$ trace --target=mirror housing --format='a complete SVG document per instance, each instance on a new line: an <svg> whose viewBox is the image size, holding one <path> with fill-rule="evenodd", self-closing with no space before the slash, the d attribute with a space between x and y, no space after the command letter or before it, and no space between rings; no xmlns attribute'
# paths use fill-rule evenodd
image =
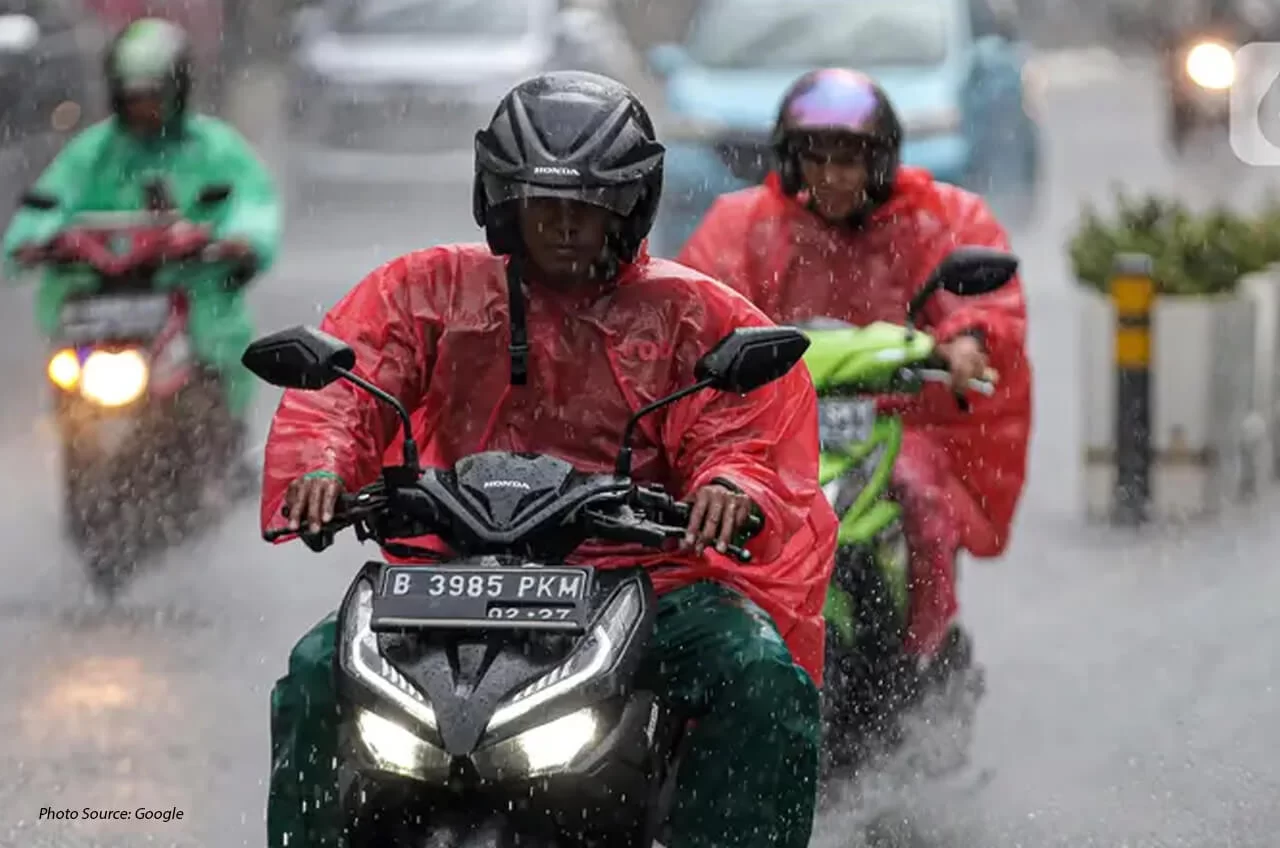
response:
<svg viewBox="0 0 1280 848"><path fill-rule="evenodd" d="M654 46L647 52L647 58L651 68L659 75L663 77L668 77L690 64L691 58L683 47L674 43L663 43Z"/></svg>
<svg viewBox="0 0 1280 848"><path fill-rule="evenodd" d="M782 377L802 358L810 343L805 334L793 327L754 327L735 329L695 363L695 375L701 383L721 391L745 394Z"/></svg>
<svg viewBox="0 0 1280 848"><path fill-rule="evenodd" d="M1007 252L987 247L973 246L961 246L956 248L941 261L925 283L912 299L908 307L908 318L914 322L930 298L941 289L959 296L974 296L986 294L997 290L1014 278L1019 265L1017 257Z"/></svg>
<svg viewBox="0 0 1280 848"><path fill-rule="evenodd" d="M216 205L225 201L230 197L233 192L233 188L231 184L223 183L208 185L201 191L197 197L197 204L204 206L209 206Z"/></svg>
<svg viewBox="0 0 1280 848"><path fill-rule="evenodd" d="M285 388L308 390L318 390L337 380L342 374L337 370L350 371L355 365L355 351L340 340L313 327L298 325L260 338L249 345L242 357L242 364L259 378L272 385Z"/></svg>
<svg viewBox="0 0 1280 848"><path fill-rule="evenodd" d="M41 211L49 211L55 209L59 206L58 200L51 195L35 190L29 190L21 195L19 202L21 206L34 209Z"/></svg>
<svg viewBox="0 0 1280 848"><path fill-rule="evenodd" d="M626 423L614 473L621 477L630 476L632 452L631 443L639 421L649 414L688 396L708 388L744 395L783 376L800 361L810 342L803 332L793 327L772 327L736 328L695 363L695 383L645 406L636 411Z"/></svg>
<svg viewBox="0 0 1280 848"><path fill-rule="evenodd" d="M40 26L33 17L23 14L0 14L0 53L18 54L25 53L33 49L39 42L41 34Z"/></svg>

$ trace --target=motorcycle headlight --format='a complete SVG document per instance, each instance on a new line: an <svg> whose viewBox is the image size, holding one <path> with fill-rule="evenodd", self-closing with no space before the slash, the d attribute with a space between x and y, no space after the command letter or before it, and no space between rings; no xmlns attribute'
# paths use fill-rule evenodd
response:
<svg viewBox="0 0 1280 848"><path fill-rule="evenodd" d="M429 729L435 730L437 726L434 710L424 695L383 657L379 651L376 638L370 627L372 613L373 587L369 581L363 579L356 585L355 594L347 611L339 651L340 663L345 672L371 689L386 698Z"/></svg>
<svg viewBox="0 0 1280 848"><path fill-rule="evenodd" d="M565 662L523 689L513 694L494 713L485 732L491 733L551 701L577 688L613 667L623 650L630 635L643 613L643 598L636 585L627 585L608 606L597 624ZM545 727L555 726L554 721Z"/></svg>
<svg viewBox="0 0 1280 848"><path fill-rule="evenodd" d="M513 739L527 762L528 775L532 776L562 768L567 765L595 740L599 723L594 709L585 708L519 734Z"/></svg>
<svg viewBox="0 0 1280 848"><path fill-rule="evenodd" d="M412 777L422 777L426 772L448 767L450 758L444 751L423 740L407 729L393 721L367 710L362 710L357 714L356 723L362 741L380 768Z"/></svg>
<svg viewBox="0 0 1280 848"><path fill-rule="evenodd" d="M75 350L69 349L64 349L59 351L51 358L47 367L47 373L50 381L63 390L69 391L74 388L80 379L81 371L80 362Z"/></svg>
<svg viewBox="0 0 1280 848"><path fill-rule="evenodd" d="M90 354L81 368L79 378L81 394L88 400L105 407L119 407L131 403L143 394L147 387L149 376L147 361L138 350L130 349L118 352L95 351Z"/></svg>
<svg viewBox="0 0 1280 848"><path fill-rule="evenodd" d="M1185 69L1188 77L1197 85L1205 89L1215 91L1228 89L1233 84L1236 70L1234 56L1230 48L1219 42L1205 41L1197 44L1188 51L1185 61Z"/></svg>

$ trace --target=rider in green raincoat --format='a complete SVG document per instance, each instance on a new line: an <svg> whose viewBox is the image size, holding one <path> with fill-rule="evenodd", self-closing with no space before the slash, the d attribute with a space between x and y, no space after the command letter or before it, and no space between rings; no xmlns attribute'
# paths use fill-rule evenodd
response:
<svg viewBox="0 0 1280 848"><path fill-rule="evenodd" d="M33 190L58 201L56 208L45 210L22 206L5 235L3 249L10 278L24 265L24 251L46 242L85 211L132 211L145 209L145 185L161 177L182 216L191 222L210 226L224 257L248 264L259 274L272 264L280 241L282 218L277 192L269 175L244 138L233 127L212 117L189 113L187 105L191 84L191 60L187 35L177 26L157 19L140 19L124 29L107 50L106 67L113 116L88 128L71 141L38 180ZM233 265L221 263L160 269L157 281L162 287L184 287L190 298L189 332L196 356L221 373L230 415L242 422L252 397L253 381L238 360L254 333L242 286L227 286ZM56 331L62 302L71 294L94 287L94 276L82 271L50 268L44 272L37 300L37 322L46 335ZM216 183L232 187L228 199L209 209L195 202L201 190Z"/></svg>

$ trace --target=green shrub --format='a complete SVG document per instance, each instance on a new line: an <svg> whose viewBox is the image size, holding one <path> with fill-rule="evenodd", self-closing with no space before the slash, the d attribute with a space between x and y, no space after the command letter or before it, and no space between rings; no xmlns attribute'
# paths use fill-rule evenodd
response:
<svg viewBox="0 0 1280 848"><path fill-rule="evenodd" d="M1134 198L1116 189L1114 214L1104 218L1091 203L1084 207L1080 225L1067 246L1077 280L1105 293L1117 253L1144 253L1152 258L1159 292L1178 295L1209 295L1233 291L1239 278L1280 261L1280 198L1271 195L1256 213L1242 213L1218 207L1204 212L1193 212L1180 201L1151 195Z"/></svg>

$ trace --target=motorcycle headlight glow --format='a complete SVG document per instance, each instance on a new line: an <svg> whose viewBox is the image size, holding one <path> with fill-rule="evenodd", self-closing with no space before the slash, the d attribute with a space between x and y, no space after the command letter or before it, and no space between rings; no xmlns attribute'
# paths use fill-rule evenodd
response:
<svg viewBox="0 0 1280 848"><path fill-rule="evenodd" d="M360 737L375 760L382 769L410 776L421 776L427 771L448 766L449 758L447 754L395 722L367 710L362 710L357 714L356 723Z"/></svg>
<svg viewBox="0 0 1280 848"><path fill-rule="evenodd" d="M1233 84L1236 70L1233 52L1225 45L1219 42L1205 41L1197 44L1188 51L1185 61L1185 69L1188 76L1195 84L1205 89L1217 91L1228 89Z"/></svg>
<svg viewBox="0 0 1280 848"><path fill-rule="evenodd" d="M627 585L612 601L588 636L582 640L577 649L565 662L528 686L512 695L495 711L487 727L487 732L493 732L605 672L614 665L627 642L628 637L642 616L644 599L636 585ZM554 726L557 722L551 722L547 727Z"/></svg>
<svg viewBox="0 0 1280 848"><path fill-rule="evenodd" d="M390 701L428 728L434 730L437 726L435 712L425 696L380 654L376 638L370 627L372 611L373 587L369 581L363 579L356 585L355 594L347 613L340 649L340 663L347 673Z"/></svg>
<svg viewBox="0 0 1280 848"><path fill-rule="evenodd" d="M138 350L130 349L118 352L94 351L89 355L80 371L79 380L81 394L88 400L105 407L119 407L129 404L141 396L147 387L149 376L146 360Z"/></svg>
<svg viewBox="0 0 1280 848"><path fill-rule="evenodd" d="M69 391L73 389L80 379L81 369L79 359L75 351L71 349L64 349L57 352L50 360L47 367L47 373L50 381L63 390Z"/></svg>
<svg viewBox="0 0 1280 848"><path fill-rule="evenodd" d="M514 740L527 762L528 772L531 776L565 767L595 740L598 727L596 712L590 708L585 708L519 734Z"/></svg>

